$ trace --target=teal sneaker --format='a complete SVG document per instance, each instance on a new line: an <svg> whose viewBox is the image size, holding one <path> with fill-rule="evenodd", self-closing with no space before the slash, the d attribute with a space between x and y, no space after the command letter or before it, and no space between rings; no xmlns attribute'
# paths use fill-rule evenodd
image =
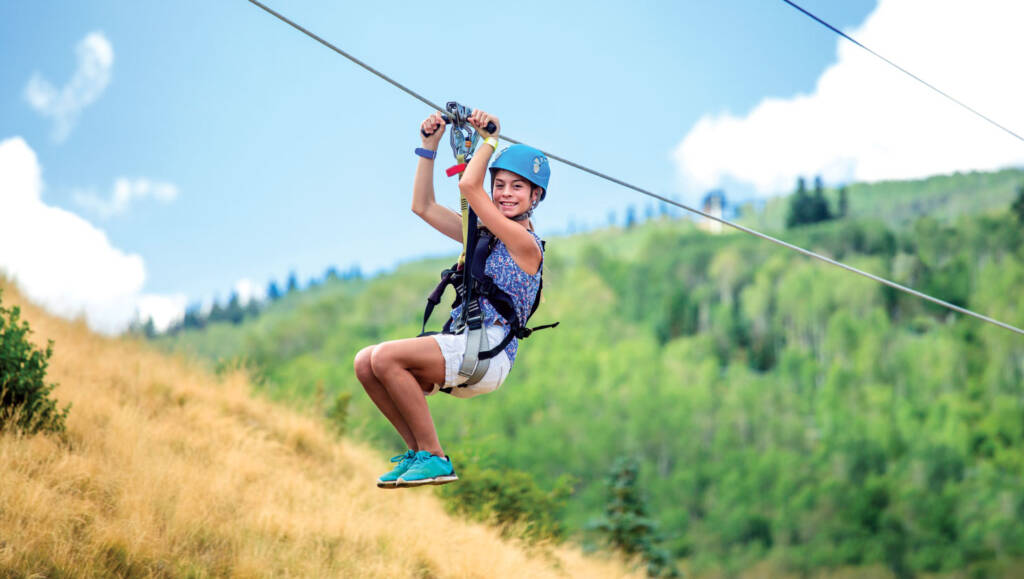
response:
<svg viewBox="0 0 1024 579"><path fill-rule="evenodd" d="M398 487L408 487L424 485L440 485L459 480L449 459L436 456L426 451L420 451L415 454L415 462L406 472L399 477L396 483Z"/></svg>
<svg viewBox="0 0 1024 579"><path fill-rule="evenodd" d="M397 479L408 471L412 465L416 462L416 452L410 449L403 454L391 458L390 461L399 463L392 470L378 478L377 485L380 488L396 488Z"/></svg>

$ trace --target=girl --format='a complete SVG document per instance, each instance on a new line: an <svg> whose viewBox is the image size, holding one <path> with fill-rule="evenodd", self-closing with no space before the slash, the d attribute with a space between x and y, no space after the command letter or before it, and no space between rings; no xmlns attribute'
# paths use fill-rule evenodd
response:
<svg viewBox="0 0 1024 579"><path fill-rule="evenodd" d="M386 342L362 349L354 358L355 374L371 399L397 431L409 448L404 454L390 459L398 465L376 481L381 489L447 483L458 478L439 441L425 396L441 390L462 398L493 391L499 387L510 370L517 351L517 340L512 339L504 350L491 359L485 376L473 386L458 386L465 381L458 373L466 347L466 329L458 334L441 334ZM483 139L460 180L459 188L480 221L498 239L484 266L486 275L512 299L518 320L524 327L540 287L543 247L528 218L538 203L545 197L550 171L547 157L540 151L524 145L514 145L503 150L491 167L491 198L483 188L488 161L496 151L500 119L477 109L468 119ZM419 158L413 188L412 210L436 230L462 244L462 215L436 203L433 188L434 157L446 125L439 112L427 118L421 125L422 147L415 151ZM484 297L482 301L483 321L490 345L498 345L509 331L509 324ZM460 314L461 305L452 311L453 320ZM491 122L496 127L492 134L485 129Z"/></svg>

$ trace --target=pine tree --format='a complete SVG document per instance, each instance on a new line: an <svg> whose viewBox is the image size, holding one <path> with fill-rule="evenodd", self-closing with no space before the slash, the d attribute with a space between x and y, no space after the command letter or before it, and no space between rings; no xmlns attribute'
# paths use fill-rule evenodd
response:
<svg viewBox="0 0 1024 579"><path fill-rule="evenodd" d="M848 194L846 186L840 188L839 192L838 209L838 218L845 218L848 212Z"/></svg>
<svg viewBox="0 0 1024 579"><path fill-rule="evenodd" d="M245 313L241 305L239 296L237 292L232 292L224 312L224 316L226 320L236 325L240 324L243 320Z"/></svg>
<svg viewBox="0 0 1024 579"><path fill-rule="evenodd" d="M281 293L275 281L272 280L268 285L267 294L267 298L272 302L277 300L281 297Z"/></svg>
<svg viewBox="0 0 1024 579"><path fill-rule="evenodd" d="M342 274L342 280L357 280L362 278L362 273L360 267L357 265L352 265L346 272Z"/></svg>
<svg viewBox="0 0 1024 579"><path fill-rule="evenodd" d="M795 227L809 222L809 216L808 211L810 203L810 199L807 193L806 183L803 177L799 177L797 183L797 188L794 195L790 199L789 211L786 220L786 227L789 228Z"/></svg>
<svg viewBox="0 0 1024 579"><path fill-rule="evenodd" d="M225 319L225 311L219 303L218 299L214 297L214 301L211 309L206 319L211 323L222 321Z"/></svg>
<svg viewBox="0 0 1024 579"><path fill-rule="evenodd" d="M1014 203L1012 204L1011 209L1020 223L1024 224L1024 185L1019 185L1017 191L1017 197Z"/></svg>
<svg viewBox="0 0 1024 579"><path fill-rule="evenodd" d="M820 176L816 176L814 194L809 224L833 219L827 201L824 196L823 182Z"/></svg>
<svg viewBox="0 0 1024 579"><path fill-rule="evenodd" d="M196 303L189 306L186 310L183 322L184 329L201 329L206 326L206 321L201 312L201 304Z"/></svg>
<svg viewBox="0 0 1024 579"><path fill-rule="evenodd" d="M259 316L260 312L260 308L259 304L256 299L250 299L248 303L245 308L245 317L249 317L254 318Z"/></svg>
<svg viewBox="0 0 1024 579"><path fill-rule="evenodd" d="M156 338L157 332L153 318L150 316L145 323L142 328L143 333L147 339L151 339Z"/></svg>
<svg viewBox="0 0 1024 579"><path fill-rule="evenodd" d="M290 294L298 290L298 285L296 273L294 271L289 274L287 282L287 287L286 291Z"/></svg>
<svg viewBox="0 0 1024 579"><path fill-rule="evenodd" d="M638 477L639 466L634 459L624 457L617 460L611 470L607 479L609 498L603 518L588 525L590 529L599 531L611 548L622 551L628 556L641 555L647 563L647 574L652 577L678 577L679 573L671 561L671 556L663 549L658 548L656 544L659 540L656 522L648 516L646 501L639 490Z"/></svg>

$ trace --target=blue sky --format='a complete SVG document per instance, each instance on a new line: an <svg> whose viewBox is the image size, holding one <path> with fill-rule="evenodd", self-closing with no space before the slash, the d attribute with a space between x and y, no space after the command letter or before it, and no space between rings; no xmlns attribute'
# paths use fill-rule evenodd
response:
<svg viewBox="0 0 1024 579"><path fill-rule="evenodd" d="M455 252L451 242L418 220L409 210L418 123L430 112L425 106L243 0L171 3L94 1L90 3L2 0L0 10L0 141L6 144L10 180L0 175L0 215L12 210L24 225L39 215L51 250L33 255L32 243L0 245L0 266L16 276L30 295L60 313L84 312L93 326L111 332L124 323L126 307L165 313L189 303L224 297L241 281L262 291L270 279L282 280L293 270L301 281L320 276L329 265L373 272L416 257ZM538 2L464 4L465 18L447 23L451 5L404 2L381 4L268 0L268 5L439 103L452 99L498 114L507 135L653 190L692 202L712 186L731 183L734 197L779 194L801 172L823 171L832 181L874 177L864 167L878 164L844 162L853 152L817 147L772 164L771 175L746 173L738 167L755 167L775 140L762 125L766 103L778 102L802 117L801 103L819 93L844 50L835 36L781 2L762 0L553 4ZM631 204L644 207L649 199L555 163L548 197L535 220L542 235L601 225ZM877 8L875 2L806 0L802 4L843 29L857 30ZM922 67L886 29L885 22L863 33ZM435 181L439 201L455 206L458 191L440 170L450 162L444 158ZM858 62L865 75L894 80L883 66ZM921 91L900 85L911 107ZM57 228L45 219L59 214L69 225ZM92 61L78 54L91 41ZM87 247L101 254L93 267ZM926 163L917 172L944 171ZM844 116L824 111L814 119Z"/></svg>

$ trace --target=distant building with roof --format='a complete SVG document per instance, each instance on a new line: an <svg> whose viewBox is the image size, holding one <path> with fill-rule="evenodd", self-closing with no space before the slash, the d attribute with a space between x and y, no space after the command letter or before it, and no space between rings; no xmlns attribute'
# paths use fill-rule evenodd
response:
<svg viewBox="0 0 1024 579"><path fill-rule="evenodd" d="M705 195L702 201L702 211L707 214L717 218L722 219L726 208L726 201L724 191L717 189L711 191ZM702 218L699 224L700 229L713 234L718 234L722 232L723 225L720 222L705 218Z"/></svg>

